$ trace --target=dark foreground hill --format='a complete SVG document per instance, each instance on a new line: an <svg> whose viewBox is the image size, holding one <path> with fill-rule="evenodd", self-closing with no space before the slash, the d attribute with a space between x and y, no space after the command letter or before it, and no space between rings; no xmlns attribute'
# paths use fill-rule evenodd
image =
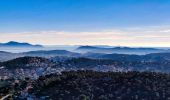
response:
<svg viewBox="0 0 170 100"><path fill-rule="evenodd" d="M60 74L52 74L44 76L39 77L39 79L35 80L30 79L26 78L17 82L14 80L8 80L11 84L4 87L0 87L0 97L2 97L8 94L12 95L9 98L13 100L24 100L28 99L33 100L169 100L170 98L170 75L168 74L157 73L149 72L104 72L89 71L86 70L82 71L73 71L63 72Z"/></svg>
<svg viewBox="0 0 170 100"><path fill-rule="evenodd" d="M67 68L80 69L94 70L99 71L145 71L158 72L162 72L169 73L170 71L170 61L162 60L164 61L158 60L150 60L142 61L144 60L134 61L120 60L102 59L97 59L81 58L74 58L66 60L63 62L58 63L58 66Z"/></svg>
<svg viewBox="0 0 170 100"><path fill-rule="evenodd" d="M45 58L37 57L21 57L19 58L18 58L11 60L3 62L0 63L0 66L2 66L8 69L14 69L21 68L25 69L25 68L29 69L39 67L43 67L49 65L49 66L53 63L51 61Z"/></svg>
<svg viewBox="0 0 170 100"><path fill-rule="evenodd" d="M151 57L145 58L149 60L134 60L132 59L130 60L125 57L120 58L116 59L101 59L83 58L69 58L65 57L53 58L49 59L40 57L30 57L26 56L28 57L22 57L7 61L3 62L0 62L0 67L3 67L12 70L21 68L23 69L27 69L44 68L50 67L61 68L72 69L76 70L81 69L91 70L100 71L147 71L162 72L169 73L170 71L170 61L162 58L157 57L149 58ZM131 58L133 57L128 56ZM59 60L56 60L57 59Z"/></svg>
<svg viewBox="0 0 170 100"><path fill-rule="evenodd" d="M60 75L54 74L41 77L34 83L34 87L32 91L33 94L40 98L44 97L48 100L69 100L82 100L169 100L170 98L170 75L166 74L147 72L126 72L128 73L122 72L104 72L84 71L72 71L68 72L64 72Z"/></svg>

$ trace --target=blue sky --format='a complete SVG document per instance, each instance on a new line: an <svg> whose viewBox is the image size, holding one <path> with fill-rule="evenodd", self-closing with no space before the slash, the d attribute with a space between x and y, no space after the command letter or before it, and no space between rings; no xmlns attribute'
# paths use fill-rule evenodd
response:
<svg viewBox="0 0 170 100"><path fill-rule="evenodd" d="M0 42L4 42L12 40L42 44L68 44L72 45L76 44L87 44L91 45L98 44L114 45L137 46L170 46L170 44L166 43L169 37L170 21L170 0L0 0L0 35L5 38L0 41ZM153 40L148 43L148 34ZM69 35L72 35L73 40L69 39ZM42 37L42 33L47 35L45 36L47 37ZM42 42L42 38L44 39L46 38L46 41ZM105 37L102 41L100 37ZM120 33L120 36L114 35ZM133 38L129 38L130 36L134 36ZM84 37L87 33L86 39ZM109 35L106 33L110 32ZM33 38L29 38L33 36Z"/></svg>

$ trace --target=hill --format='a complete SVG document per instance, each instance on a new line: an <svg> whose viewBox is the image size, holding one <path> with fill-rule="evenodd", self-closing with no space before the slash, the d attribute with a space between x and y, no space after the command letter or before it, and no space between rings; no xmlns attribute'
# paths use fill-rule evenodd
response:
<svg viewBox="0 0 170 100"><path fill-rule="evenodd" d="M81 54L72 52L65 50L50 50L46 51L44 50L40 50L38 51L34 51L26 52L22 53L23 55L30 56L46 57L50 57L61 56L65 56L72 57L81 56L79 55Z"/></svg>
<svg viewBox="0 0 170 100"><path fill-rule="evenodd" d="M52 62L49 60L44 58L38 57L22 57L18 58L11 60L3 62L1 62L0 66L3 66L8 69L11 69L24 68L22 69L27 68L29 69L39 67L44 67L46 65L50 65Z"/></svg>
<svg viewBox="0 0 170 100"><path fill-rule="evenodd" d="M140 55L135 55L121 54L108 54L95 56L91 55L87 56L90 58L107 59L110 59L120 61L140 61L151 62L155 61L157 62L161 61L168 62L170 61L170 53L150 53L152 54Z"/></svg>
<svg viewBox="0 0 170 100"><path fill-rule="evenodd" d="M0 51L0 62L1 62L13 59L21 56L22 55L18 54L8 52Z"/></svg>
<svg viewBox="0 0 170 100"><path fill-rule="evenodd" d="M83 69L99 71L143 71L158 72L162 72L169 73L170 71L170 61L162 60L144 60L137 59L131 60L127 59L123 60L124 58L120 58L116 60L108 59L98 59L80 58L74 58L66 60L63 62L58 63L58 66L63 67L70 69Z"/></svg>
<svg viewBox="0 0 170 100"><path fill-rule="evenodd" d="M161 49L151 48L137 48L123 47L112 47L114 48L109 47L107 48L103 47L89 46L81 46L77 48L76 51L85 53L89 52L96 53L103 53L110 54L114 53L121 54L135 54L142 55L152 53L169 52L168 51L168 50Z"/></svg>
<svg viewBox="0 0 170 100"><path fill-rule="evenodd" d="M72 52L65 50L46 50L48 51L43 50L39 50L37 51L32 51L20 53L12 53L8 52L0 51L0 62L9 60L14 59L20 57L30 56L31 57L46 57L44 58L57 57L55 56L60 57L78 57L82 55L79 53Z"/></svg>
<svg viewBox="0 0 170 100"><path fill-rule="evenodd" d="M155 73L141 72L143 73L137 72L105 72L83 71L71 71L69 72L64 72L60 75L54 74L41 77L35 82L34 87L32 90L33 94L35 94L37 98L40 98L45 97L45 99L52 99L59 98L65 100L69 99L72 100L143 100L164 100L168 99L170 94L169 91L170 91L169 84L168 85L170 76L167 74Z"/></svg>

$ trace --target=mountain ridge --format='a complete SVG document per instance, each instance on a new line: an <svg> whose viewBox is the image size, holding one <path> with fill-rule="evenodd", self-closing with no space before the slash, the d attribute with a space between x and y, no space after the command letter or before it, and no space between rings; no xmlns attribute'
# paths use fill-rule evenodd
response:
<svg viewBox="0 0 170 100"><path fill-rule="evenodd" d="M169 50L164 49L152 48L138 47L139 48L135 47L136 48L128 47L105 47L89 46L81 46L77 48L76 49L75 51L86 53L88 52L99 53L114 54L112 53L123 54L137 54L141 55L146 54L153 53L168 52Z"/></svg>

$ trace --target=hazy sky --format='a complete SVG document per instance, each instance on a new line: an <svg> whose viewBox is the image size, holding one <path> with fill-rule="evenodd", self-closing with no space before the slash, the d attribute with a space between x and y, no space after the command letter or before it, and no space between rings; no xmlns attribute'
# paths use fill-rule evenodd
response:
<svg viewBox="0 0 170 100"><path fill-rule="evenodd" d="M170 47L170 0L0 0L0 42L14 41L25 42L29 42L34 44L57 45L110 45L119 46L117 45L126 46L155 46Z"/></svg>

